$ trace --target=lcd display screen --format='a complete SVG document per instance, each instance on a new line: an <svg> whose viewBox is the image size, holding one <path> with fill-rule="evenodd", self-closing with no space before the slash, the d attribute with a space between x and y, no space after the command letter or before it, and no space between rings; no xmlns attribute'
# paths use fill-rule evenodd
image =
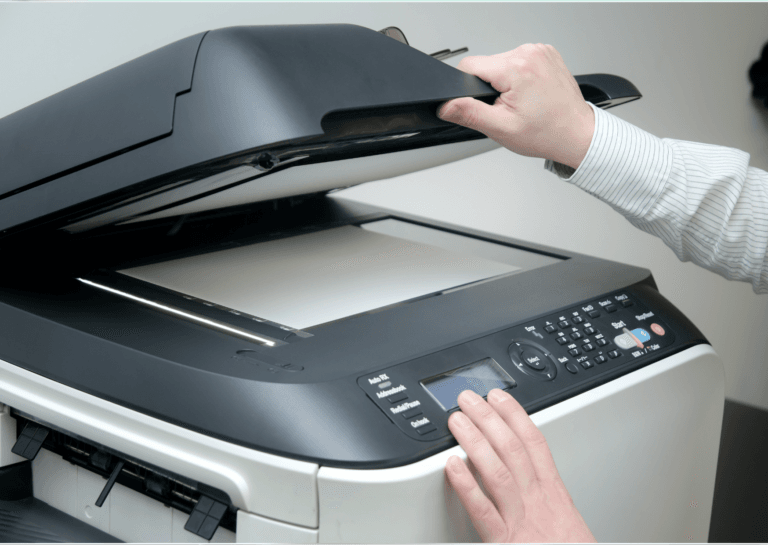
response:
<svg viewBox="0 0 768 545"><path fill-rule="evenodd" d="M495 388L504 389L512 387L516 384L514 380L493 358L488 358L431 378L421 381L422 385L446 412L458 407L458 395L465 390L471 390L484 398L489 391Z"/></svg>

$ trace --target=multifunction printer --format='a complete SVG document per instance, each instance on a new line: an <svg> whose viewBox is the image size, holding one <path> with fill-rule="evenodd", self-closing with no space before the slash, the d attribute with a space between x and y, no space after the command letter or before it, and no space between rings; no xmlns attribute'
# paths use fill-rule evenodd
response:
<svg viewBox="0 0 768 545"><path fill-rule="evenodd" d="M376 542L473 541L478 535L442 473L449 455L466 456L446 427L460 391L504 388L520 402L546 436L565 484L597 539L612 541L703 541L707 539L723 404L723 365L699 330L659 292L649 270L347 200L342 189L458 161L499 147L481 133L440 120L435 110L447 100L467 96L492 104L500 94L492 86L441 61L451 50L429 55L410 47L400 32L378 32L355 25L237 26L200 33L158 49L0 119L0 534L12 541ZM633 84L617 75L595 74L575 77L586 100L606 109L641 97Z"/></svg>

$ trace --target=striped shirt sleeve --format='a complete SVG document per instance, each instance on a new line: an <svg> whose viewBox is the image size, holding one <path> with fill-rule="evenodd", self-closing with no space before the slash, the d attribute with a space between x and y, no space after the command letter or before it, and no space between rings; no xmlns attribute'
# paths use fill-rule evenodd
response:
<svg viewBox="0 0 768 545"><path fill-rule="evenodd" d="M547 160L544 167L612 206L638 228L662 239L682 261L691 261L731 280L750 281L756 293L768 293L768 172L749 166L750 154L733 148L671 139L660 139L617 117L590 104L595 112L595 130L590 147L581 165L576 170Z"/></svg>

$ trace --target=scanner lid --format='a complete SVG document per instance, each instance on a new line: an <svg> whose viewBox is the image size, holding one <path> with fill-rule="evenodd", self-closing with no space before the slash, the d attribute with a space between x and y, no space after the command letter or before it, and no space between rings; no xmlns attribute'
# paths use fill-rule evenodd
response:
<svg viewBox="0 0 768 545"><path fill-rule="evenodd" d="M103 73L23 109L0 120L0 244L18 235L62 230L75 233L126 223L153 220L257 202L323 192L427 168L491 150L498 145L475 131L439 120L434 112L443 101L468 95L491 104L500 93L481 80L443 63L439 58L427 55L392 37L360 26L340 24L230 27L190 36ZM577 77L586 99L605 107L641 97L635 86L620 77L601 74Z"/></svg>

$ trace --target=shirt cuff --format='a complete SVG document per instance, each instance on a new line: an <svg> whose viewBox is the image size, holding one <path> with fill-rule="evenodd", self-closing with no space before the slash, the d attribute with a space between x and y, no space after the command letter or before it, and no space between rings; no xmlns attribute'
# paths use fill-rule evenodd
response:
<svg viewBox="0 0 768 545"><path fill-rule="evenodd" d="M663 192L669 176L673 160L671 147L655 136L589 103L595 113L595 130L587 153L577 170L550 160L545 161L545 168L567 181L606 202L627 217L641 218L648 212Z"/></svg>

